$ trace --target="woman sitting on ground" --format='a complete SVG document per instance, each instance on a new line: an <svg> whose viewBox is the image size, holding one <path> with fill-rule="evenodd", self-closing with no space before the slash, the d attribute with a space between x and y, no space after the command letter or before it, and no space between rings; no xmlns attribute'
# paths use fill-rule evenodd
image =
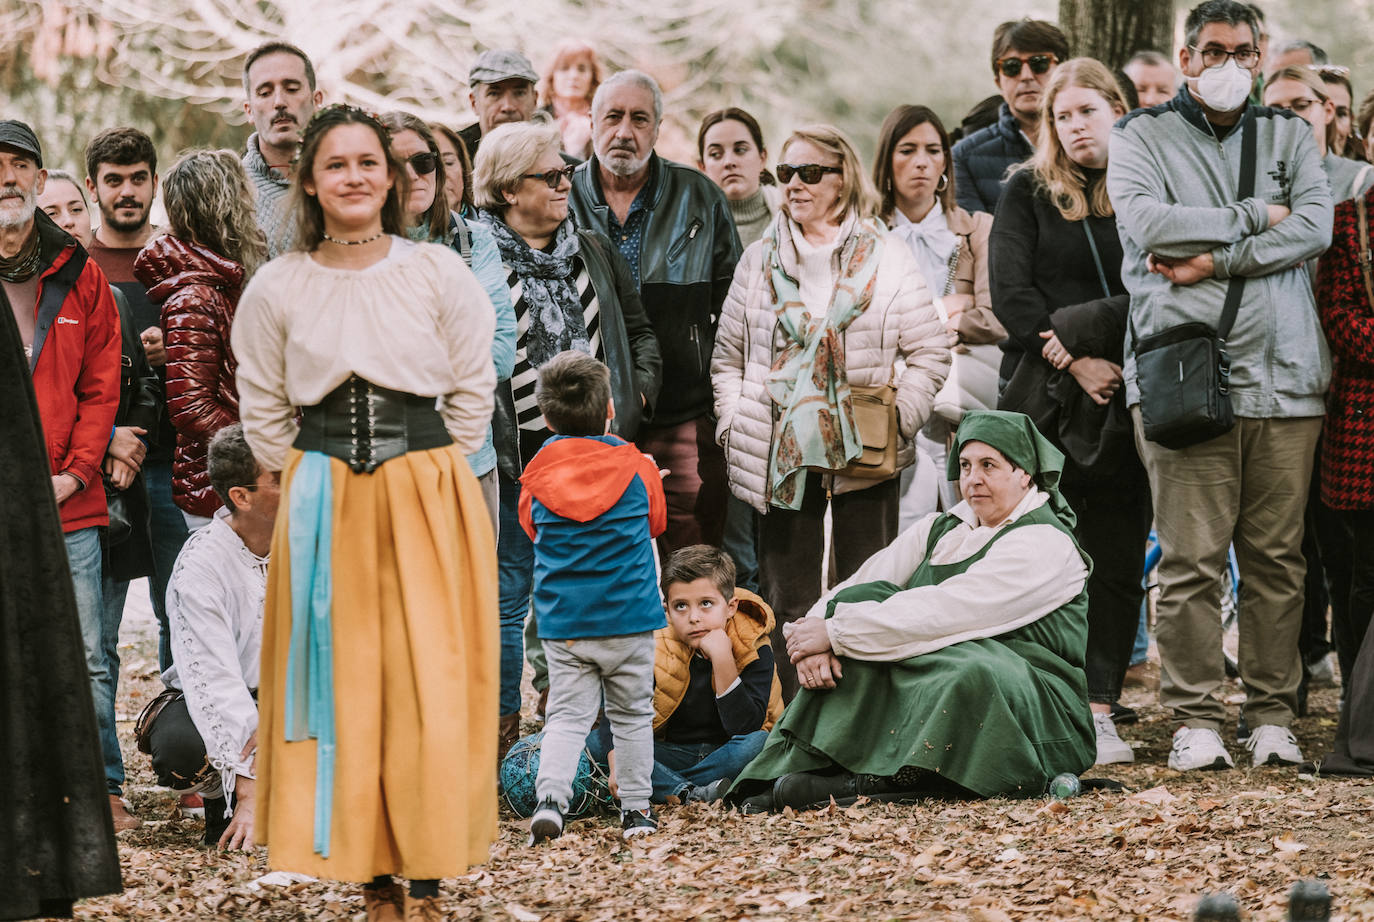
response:
<svg viewBox="0 0 1374 922"><path fill-rule="evenodd" d="M1095 738L1083 671L1087 629L1087 560L1073 537L1074 515L1057 489L1064 459L1022 413L975 410L966 415L954 438L949 475L958 478L964 500L948 513L930 515L870 559L787 630L787 653L804 687L772 731L762 753L742 772L731 795L758 809L806 808L861 795L890 800L938 794L962 796L1036 796L1057 773L1081 773L1095 760Z"/></svg>

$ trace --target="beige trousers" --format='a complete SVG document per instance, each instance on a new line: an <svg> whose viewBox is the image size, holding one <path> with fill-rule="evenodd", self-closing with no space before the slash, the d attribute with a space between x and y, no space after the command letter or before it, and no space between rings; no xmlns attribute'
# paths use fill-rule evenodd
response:
<svg viewBox="0 0 1374 922"><path fill-rule="evenodd" d="M1239 418L1229 434L1180 450L1169 450L1144 438L1138 406L1132 408L1137 447L1146 468L1152 491L1156 530L1162 550L1157 642L1162 665L1160 703L1187 727L1220 729L1227 715L1219 694L1225 678L1220 613L1221 576L1226 565L1228 545L1235 546L1243 592L1239 610L1239 668L1247 697L1243 710L1250 728L1269 723L1288 727L1295 714L1301 669L1298 640L1302 617L1305 563L1301 550L1305 506L1321 418L1262 419Z"/></svg>

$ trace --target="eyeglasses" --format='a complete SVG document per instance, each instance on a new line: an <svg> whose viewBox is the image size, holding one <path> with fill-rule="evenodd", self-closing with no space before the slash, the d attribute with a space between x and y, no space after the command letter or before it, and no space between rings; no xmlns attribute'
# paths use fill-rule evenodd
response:
<svg viewBox="0 0 1374 922"><path fill-rule="evenodd" d="M1274 104L1274 108L1286 109L1302 116L1314 105L1321 105L1322 101L1312 97L1299 97L1286 104L1278 103Z"/></svg>
<svg viewBox="0 0 1374 922"><path fill-rule="evenodd" d="M1314 71L1323 77L1331 76L1341 78L1349 78L1351 71L1349 67L1338 65L1327 64L1325 65L1309 65L1310 69Z"/></svg>
<svg viewBox="0 0 1374 922"><path fill-rule="evenodd" d="M836 166L813 164L802 164L796 165L784 163L778 163L775 168L779 182L784 185L790 181L794 174L798 176L804 184L811 185L819 183L825 173L843 174L843 168Z"/></svg>
<svg viewBox="0 0 1374 922"><path fill-rule="evenodd" d="M565 179L571 182L576 166L570 165L561 169L544 171L544 172L522 174L523 178L542 179L550 189L557 190Z"/></svg>
<svg viewBox="0 0 1374 922"><path fill-rule="evenodd" d="M1033 54L1024 59L1017 57L1008 57L998 61L998 68L1003 75L1009 77L1017 77L1021 72L1023 64L1028 65L1032 74L1037 75L1043 75L1058 61L1054 54Z"/></svg>
<svg viewBox="0 0 1374 922"><path fill-rule="evenodd" d="M1261 58L1259 50L1248 46L1232 51L1213 46L1200 49L1193 45L1187 47L1200 54L1204 67L1215 67L1224 64L1227 58L1233 58L1240 67L1247 69L1255 67Z"/></svg>
<svg viewBox="0 0 1374 922"><path fill-rule="evenodd" d="M436 171L438 158L434 152L425 151L412 155L405 159L418 176L426 176Z"/></svg>

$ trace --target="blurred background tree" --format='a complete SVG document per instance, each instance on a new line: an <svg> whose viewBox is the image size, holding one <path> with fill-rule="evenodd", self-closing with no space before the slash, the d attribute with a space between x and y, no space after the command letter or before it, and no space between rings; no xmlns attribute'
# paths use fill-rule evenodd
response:
<svg viewBox="0 0 1374 922"><path fill-rule="evenodd" d="M558 39L572 37L592 40L612 69L637 66L655 75L665 88L667 117L660 148L665 155L693 161L696 126L702 114L721 105L737 104L756 112L776 153L786 132L803 123L829 120L847 130L867 157L884 114L899 103L925 102L953 127L973 104L996 90L988 58L991 33L998 21L1025 16L1064 20L1084 48L1109 56L1129 56L1137 39L1108 44L1080 23L1080 10L1118 16L1114 28L1125 35L1129 11L1170 51L1189 0L1176 0L1167 28L1158 12L1169 0L964 0L941 4L903 0L680 0L657 5L631 0L123 0L0 0L0 102L6 115L33 122L48 151L47 163L80 167L84 143L102 127L126 123L149 131L166 161L183 147L202 145L241 148L247 135L239 70L245 53L262 41L279 38L299 44L313 57L325 96L376 108L400 108L460 126L472 120L464 81L471 59L484 47L518 47L543 69ZM1274 42L1305 37L1328 49L1334 61L1352 66L1357 96L1374 83L1374 51L1367 28L1374 0L1273 0L1264 4Z"/></svg>

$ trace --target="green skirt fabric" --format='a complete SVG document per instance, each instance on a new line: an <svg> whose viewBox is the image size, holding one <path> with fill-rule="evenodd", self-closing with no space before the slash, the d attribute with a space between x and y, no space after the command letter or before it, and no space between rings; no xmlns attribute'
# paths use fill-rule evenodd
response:
<svg viewBox="0 0 1374 922"><path fill-rule="evenodd" d="M902 661L877 663L841 657L842 676L833 690L802 689L786 709L759 756L741 773L730 795L747 797L788 772L838 770L889 777L908 767L932 772L977 796L1039 796L1056 774L1084 772L1096 759L1095 737L1082 662L1086 639L1086 592L1035 622L993 638L966 641ZM944 568L923 563L906 587L886 582L863 583L837 593L831 604L882 599L913 585L935 584L969 566L991 549L991 545L970 559ZM1044 506L1013 526L1056 523ZM930 549L954 524L941 521L931 534Z"/></svg>

